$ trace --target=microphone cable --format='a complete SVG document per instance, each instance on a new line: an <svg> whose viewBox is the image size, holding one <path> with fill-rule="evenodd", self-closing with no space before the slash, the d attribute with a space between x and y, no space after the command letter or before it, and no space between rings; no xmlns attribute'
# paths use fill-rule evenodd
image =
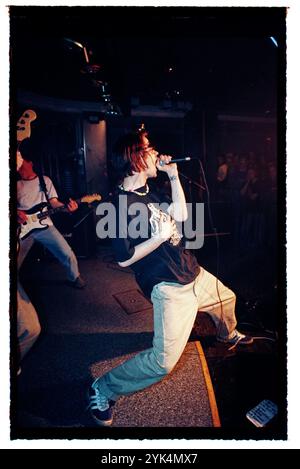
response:
<svg viewBox="0 0 300 469"><path fill-rule="evenodd" d="M211 208L211 204L210 193L206 178L205 172L200 157L198 160L201 171L206 192L207 196L207 205L209 222L212 230L215 236L216 244L216 259L217 257L216 266L216 289L219 302L221 309L220 319L219 324L217 328L217 335L218 337L220 332L221 326L221 322L223 322L224 313L223 312L223 303L221 299L219 288L219 281L220 255L220 245L218 237L216 228L214 225L213 217Z"/></svg>

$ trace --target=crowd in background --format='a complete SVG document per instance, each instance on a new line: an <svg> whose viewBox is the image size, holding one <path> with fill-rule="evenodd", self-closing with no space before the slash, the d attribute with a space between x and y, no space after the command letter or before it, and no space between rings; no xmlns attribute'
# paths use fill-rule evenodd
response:
<svg viewBox="0 0 300 469"><path fill-rule="evenodd" d="M226 204L230 213L231 225L234 236L234 240L237 246L248 248L254 248L266 246L274 247L276 243L277 221L277 169L276 160L265 162L263 158L259 158L252 152L247 155L239 155L231 153L227 153L218 156L217 168L215 180L214 201L217 203Z"/></svg>

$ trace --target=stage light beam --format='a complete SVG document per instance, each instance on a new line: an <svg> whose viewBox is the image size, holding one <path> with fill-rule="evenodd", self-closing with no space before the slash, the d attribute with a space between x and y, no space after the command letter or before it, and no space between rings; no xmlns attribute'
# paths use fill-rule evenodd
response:
<svg viewBox="0 0 300 469"><path fill-rule="evenodd" d="M277 42L273 36L270 37L270 38L275 45L277 47L278 47L278 43Z"/></svg>

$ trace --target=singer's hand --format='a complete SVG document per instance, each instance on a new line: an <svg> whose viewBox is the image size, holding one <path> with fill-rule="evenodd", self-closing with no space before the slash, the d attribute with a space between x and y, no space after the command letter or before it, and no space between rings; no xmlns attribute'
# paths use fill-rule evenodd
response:
<svg viewBox="0 0 300 469"><path fill-rule="evenodd" d="M175 220L171 219L170 215L166 215L166 214L161 212L160 214L160 218L158 224L158 228L155 234L151 235L155 238L159 239L163 242L167 241L174 233L176 229L176 225Z"/></svg>
<svg viewBox="0 0 300 469"><path fill-rule="evenodd" d="M177 165L176 163L170 163L172 159L173 158L169 155L159 155L159 159L157 161L156 166L158 170L167 173L169 177L170 176L176 175L178 174ZM160 162L162 162L164 163L162 166Z"/></svg>

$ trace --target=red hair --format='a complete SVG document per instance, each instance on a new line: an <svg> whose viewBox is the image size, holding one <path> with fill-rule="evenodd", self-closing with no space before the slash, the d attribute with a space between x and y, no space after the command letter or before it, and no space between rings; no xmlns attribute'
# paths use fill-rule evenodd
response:
<svg viewBox="0 0 300 469"><path fill-rule="evenodd" d="M143 137L148 136L145 131L135 133L129 133L121 137L117 142L114 148L113 155L111 161L111 165L114 175L119 182L123 180L126 176L132 176L134 172L140 172L148 168L145 158L145 151L147 147L144 142Z"/></svg>

